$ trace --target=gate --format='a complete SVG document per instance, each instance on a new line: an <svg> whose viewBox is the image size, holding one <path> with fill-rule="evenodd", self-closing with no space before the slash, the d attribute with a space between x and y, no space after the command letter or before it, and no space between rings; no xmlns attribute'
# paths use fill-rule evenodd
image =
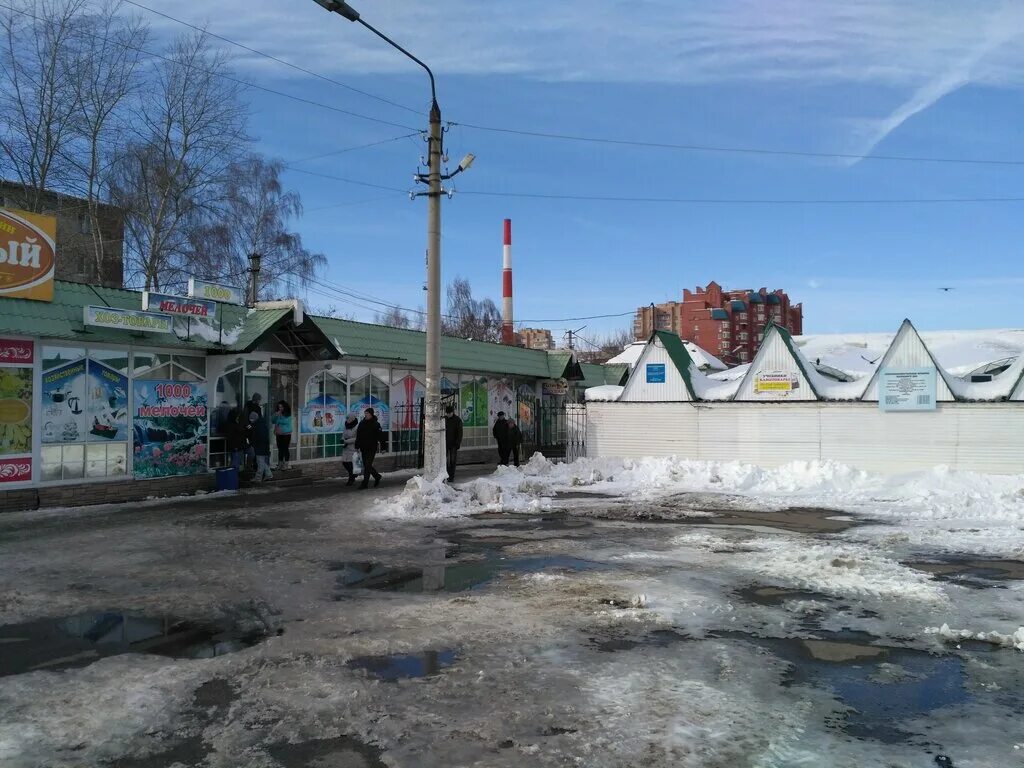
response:
<svg viewBox="0 0 1024 768"><path fill-rule="evenodd" d="M536 433L536 450L548 458L560 458L570 461L586 456L586 406L582 404L567 403L560 405L540 405L537 410Z"/></svg>

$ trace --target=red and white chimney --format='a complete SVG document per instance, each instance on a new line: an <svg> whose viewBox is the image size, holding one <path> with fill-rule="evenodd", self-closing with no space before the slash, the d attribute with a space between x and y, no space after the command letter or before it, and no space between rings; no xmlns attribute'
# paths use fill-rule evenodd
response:
<svg viewBox="0 0 1024 768"><path fill-rule="evenodd" d="M513 324L513 302L511 248L511 219L504 219L503 269L503 318L501 337L502 344L514 346L516 342Z"/></svg>

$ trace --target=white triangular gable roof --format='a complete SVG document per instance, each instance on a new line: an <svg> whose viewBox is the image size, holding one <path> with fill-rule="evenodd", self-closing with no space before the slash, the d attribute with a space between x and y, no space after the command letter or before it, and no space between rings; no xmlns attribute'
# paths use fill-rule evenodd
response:
<svg viewBox="0 0 1024 768"><path fill-rule="evenodd" d="M661 402L692 401L686 381L656 333L647 344L637 360L618 400L620 402ZM660 384L649 384L646 380L646 367L648 363L665 364L665 382Z"/></svg>
<svg viewBox="0 0 1024 768"><path fill-rule="evenodd" d="M776 326L772 325L768 330L755 356L734 397L738 401L813 401L819 399L812 384L804 373L802 367ZM782 378L788 376L796 386L789 390L772 390L758 391L758 375L780 373Z"/></svg>
<svg viewBox="0 0 1024 768"><path fill-rule="evenodd" d="M905 319L895 337L880 361L866 389L862 399L866 401L878 401L878 380L881 369L891 367L922 368L933 367L936 371L936 402L952 402L956 399L949 384L949 375L935 361L934 357L910 321Z"/></svg>

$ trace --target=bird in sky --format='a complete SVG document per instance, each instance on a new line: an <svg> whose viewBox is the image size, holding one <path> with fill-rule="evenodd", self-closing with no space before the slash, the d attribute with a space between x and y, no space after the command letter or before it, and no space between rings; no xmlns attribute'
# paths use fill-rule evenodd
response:
<svg viewBox="0 0 1024 768"><path fill-rule="evenodd" d="M940 287L939 290L941 291L948 292L955 289L952 287Z"/></svg>

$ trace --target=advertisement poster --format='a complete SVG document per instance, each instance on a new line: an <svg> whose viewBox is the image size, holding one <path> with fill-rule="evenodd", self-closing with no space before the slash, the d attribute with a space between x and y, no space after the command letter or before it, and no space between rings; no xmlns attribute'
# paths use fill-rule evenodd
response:
<svg viewBox="0 0 1024 768"><path fill-rule="evenodd" d="M487 380L482 378L477 380L471 380L462 384L461 395L462 418L465 427L488 427L488 399Z"/></svg>
<svg viewBox="0 0 1024 768"><path fill-rule="evenodd" d="M879 408L885 411L916 411L936 409L936 370L932 368L885 368L879 372Z"/></svg>
<svg viewBox="0 0 1024 768"><path fill-rule="evenodd" d="M206 471L207 395L205 383L171 381L167 380L134 381L134 417L133 421L134 443L134 473L136 477L148 478L201 473Z"/></svg>
<svg viewBox="0 0 1024 768"><path fill-rule="evenodd" d="M518 389L518 423L521 431L525 434L531 434L534 427L534 409L536 396L534 387L526 385L521 385Z"/></svg>
<svg viewBox="0 0 1024 768"><path fill-rule="evenodd" d="M389 404L372 395L368 395L351 404L348 414L353 415L362 420L365 409L371 407L373 408L376 416L383 430L387 432L390 428L390 417Z"/></svg>
<svg viewBox="0 0 1024 768"><path fill-rule="evenodd" d="M645 370L645 383L666 383L666 364L662 363L647 363Z"/></svg>
<svg viewBox="0 0 1024 768"><path fill-rule="evenodd" d="M799 388L799 378L796 373L785 371L761 371L756 374L754 381L754 394L763 395L768 395L772 397L785 397Z"/></svg>
<svg viewBox="0 0 1024 768"><path fill-rule="evenodd" d="M18 210L0 209L0 268L0 297L17 298L52 302L55 261L56 218Z"/></svg>
<svg viewBox="0 0 1024 768"><path fill-rule="evenodd" d="M413 430L419 428L420 414L420 401L425 398L425 385L420 382L412 375L408 375L397 382L391 389L394 422L391 426L397 430Z"/></svg>
<svg viewBox="0 0 1024 768"><path fill-rule="evenodd" d="M4 367L0 369L0 483L27 481L31 479L31 456L32 446L32 398L33 368Z"/></svg>
<svg viewBox="0 0 1024 768"><path fill-rule="evenodd" d="M496 379L489 382L488 392L489 426L493 425L499 412L504 412L508 418L516 419L516 399L513 391L505 380Z"/></svg>
<svg viewBox="0 0 1024 768"><path fill-rule="evenodd" d="M80 442L85 440L86 428L86 360L83 359L57 367L42 374L42 408L41 441L45 444Z"/></svg>
<svg viewBox="0 0 1024 768"><path fill-rule="evenodd" d="M95 360L88 360L88 367L88 442L100 442L118 440L123 441L128 439L128 400L127 396L128 380L125 375Z"/></svg>
<svg viewBox="0 0 1024 768"><path fill-rule="evenodd" d="M301 426L303 434L320 434L339 433L343 431L346 411L345 404L328 395L320 395L307 401L302 409Z"/></svg>

